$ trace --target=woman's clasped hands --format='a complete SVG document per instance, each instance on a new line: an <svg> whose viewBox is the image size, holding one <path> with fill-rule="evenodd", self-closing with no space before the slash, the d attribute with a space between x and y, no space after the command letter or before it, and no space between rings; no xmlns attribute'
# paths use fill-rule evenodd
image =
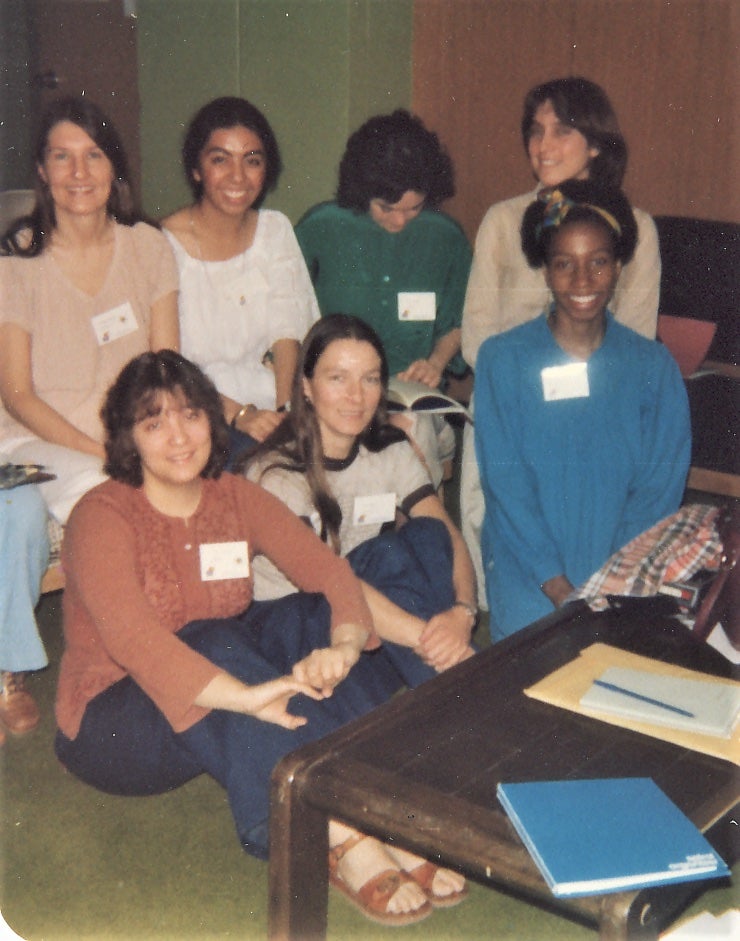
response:
<svg viewBox="0 0 740 941"><path fill-rule="evenodd" d="M325 696L308 683L300 681L291 675L288 675L246 688L246 707L244 711L258 719L278 725L290 730L304 726L308 721L306 717L295 715L288 711L288 704L294 695L301 693L315 700L322 700Z"/></svg>
<svg viewBox="0 0 740 941"><path fill-rule="evenodd" d="M323 697L329 697L335 688L348 674L351 668L358 660L367 640L367 632L358 626L344 623L332 631L332 642L330 647L318 648L294 665L292 674L295 679L310 686L314 690L320 692Z"/></svg>
<svg viewBox="0 0 740 941"><path fill-rule="evenodd" d="M470 642L471 629L469 612L462 606L453 607L432 617L424 626L415 651L422 660L438 672L442 672L475 654Z"/></svg>
<svg viewBox="0 0 740 941"><path fill-rule="evenodd" d="M353 625L342 625L333 632L331 646L316 649L294 665L292 673L260 684L243 686L240 692L241 707L236 709L264 721L273 723L288 729L296 729L306 724L308 720L303 716L295 715L288 710L289 703L293 696L301 693L316 701L330 697L336 687L348 674L351 668L358 660L367 638L367 631Z"/></svg>

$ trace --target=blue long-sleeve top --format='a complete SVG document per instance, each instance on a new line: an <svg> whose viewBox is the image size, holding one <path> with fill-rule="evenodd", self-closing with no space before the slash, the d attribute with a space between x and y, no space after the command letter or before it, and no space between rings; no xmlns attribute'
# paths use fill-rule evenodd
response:
<svg viewBox="0 0 740 941"><path fill-rule="evenodd" d="M486 507L481 541L493 640L509 634L554 610L539 586L555 576L564 575L577 587L616 550L680 505L690 459L690 427L687 394L677 366L666 348L617 323L608 312L604 341L587 362L588 396L545 401L541 370L575 362L554 340L545 315L484 342L478 355L475 385L475 441Z"/></svg>

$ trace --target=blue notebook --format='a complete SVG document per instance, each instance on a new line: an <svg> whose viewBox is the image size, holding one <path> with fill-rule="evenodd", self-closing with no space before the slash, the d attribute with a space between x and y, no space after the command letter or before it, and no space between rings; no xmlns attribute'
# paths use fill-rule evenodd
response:
<svg viewBox="0 0 740 941"><path fill-rule="evenodd" d="M566 897L597 894L729 875L728 867L699 830L650 778L618 778L510 783L499 783L497 791L498 798L555 896Z"/></svg>

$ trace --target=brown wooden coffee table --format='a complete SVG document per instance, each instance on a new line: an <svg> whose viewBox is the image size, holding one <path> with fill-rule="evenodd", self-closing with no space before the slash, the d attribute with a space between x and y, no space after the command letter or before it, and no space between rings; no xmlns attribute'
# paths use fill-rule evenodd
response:
<svg viewBox="0 0 740 941"><path fill-rule="evenodd" d="M654 939L691 899L714 882L696 882L579 899L557 900L551 893L497 801L496 784L501 781L594 777L645 776L652 778L707 836L730 865L738 856L739 770L732 764L527 698L521 691L577 655L580 650L597 641L721 676L736 676L734 668L713 649L697 641L681 623L647 610L594 614L581 604L542 620L413 691L405 692L364 718L286 757L275 770L272 789L269 920L272 941L308 941L325 938L327 913L327 820L332 817L463 871L474 880L510 891L598 926L601 939Z"/></svg>

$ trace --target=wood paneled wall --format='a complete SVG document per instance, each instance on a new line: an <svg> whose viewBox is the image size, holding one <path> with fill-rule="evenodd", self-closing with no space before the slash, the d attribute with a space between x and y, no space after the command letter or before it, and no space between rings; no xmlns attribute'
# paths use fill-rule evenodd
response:
<svg viewBox="0 0 740 941"><path fill-rule="evenodd" d="M601 84L612 100L631 152L624 188L634 203L652 213L740 221L740 134L737 127L739 75L737 48L740 40L740 4L732 0L414 0L413 108L438 133L454 158L458 193L444 208L461 222L472 239L486 208L495 201L526 191L534 185L520 137L521 104L528 89L544 80L567 75L583 75Z"/></svg>

